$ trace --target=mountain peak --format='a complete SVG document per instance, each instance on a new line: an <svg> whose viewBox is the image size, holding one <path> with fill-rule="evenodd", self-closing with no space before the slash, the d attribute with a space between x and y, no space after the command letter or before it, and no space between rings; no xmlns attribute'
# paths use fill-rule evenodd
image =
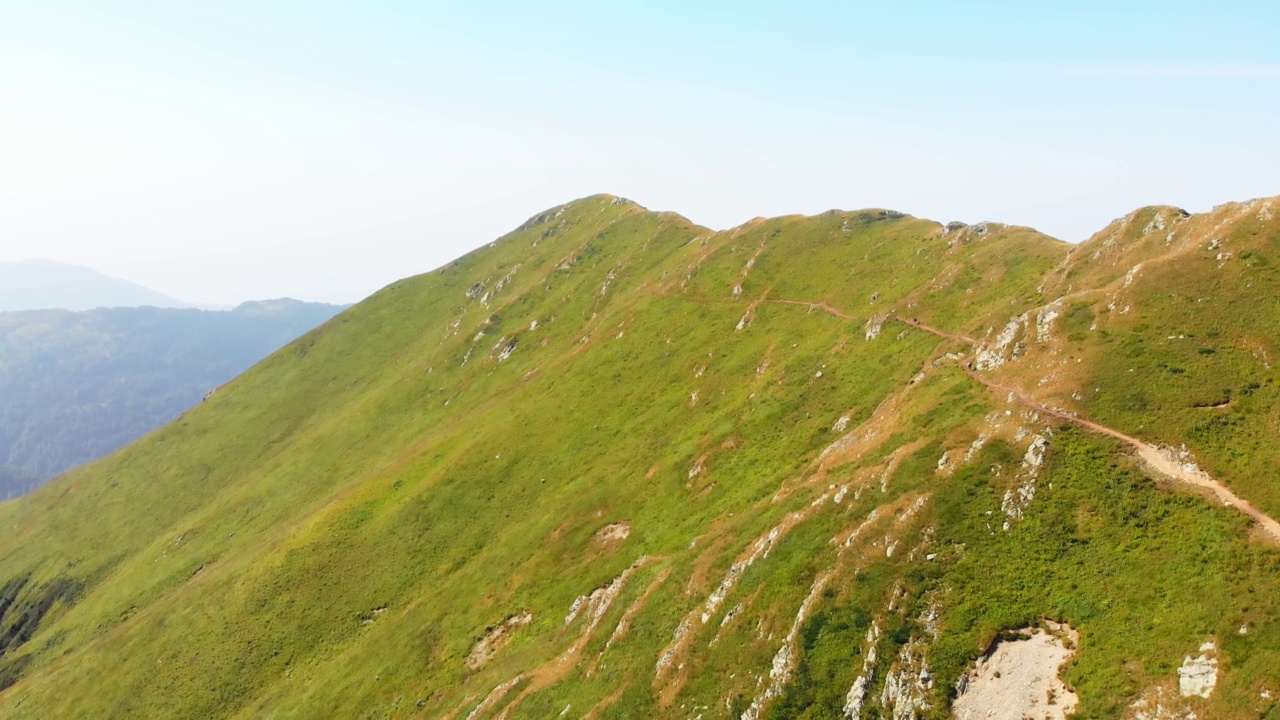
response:
<svg viewBox="0 0 1280 720"><path fill-rule="evenodd" d="M601 210L611 207L625 207L645 210L647 209L633 201L618 196L602 193L598 193L571 201L545 210L531 217L515 230L519 231L526 230L552 221L565 216L592 210Z"/></svg>
<svg viewBox="0 0 1280 720"><path fill-rule="evenodd" d="M13 262L0 263L0 312L33 309L52 309L85 310L100 307L149 306L176 308L193 307L186 303L135 283L103 274L91 268L44 259L32 259Z"/></svg>

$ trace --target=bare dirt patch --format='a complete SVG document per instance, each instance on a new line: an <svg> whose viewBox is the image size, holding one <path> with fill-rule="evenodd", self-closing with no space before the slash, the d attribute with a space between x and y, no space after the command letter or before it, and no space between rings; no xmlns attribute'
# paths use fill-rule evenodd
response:
<svg viewBox="0 0 1280 720"><path fill-rule="evenodd" d="M584 619L582 631L575 641L562 653L498 686L490 694L491 699L496 692L498 700L512 687L522 680L529 680L518 694L510 701L496 717L500 720L508 718L528 696L563 681L578 665L584 649L604 616L623 589L632 574L655 559L643 555L611 582L578 599L566 619L567 626L581 615ZM476 717L495 702L487 699L471 713Z"/></svg>
<svg viewBox="0 0 1280 720"><path fill-rule="evenodd" d="M632 526L629 521L623 521L610 524L605 526L595 533L594 537L594 541L603 545L608 545L622 542L628 538L631 532Z"/></svg>
<svg viewBox="0 0 1280 720"><path fill-rule="evenodd" d="M1058 677L1059 669L1075 652L1079 634L1068 626L1047 622L1045 628L1027 628L1018 632L1023 637L999 642L962 680L962 687L953 707L953 716L959 720L1021 720L1026 717L1050 720L1063 720L1075 710L1079 698Z"/></svg>

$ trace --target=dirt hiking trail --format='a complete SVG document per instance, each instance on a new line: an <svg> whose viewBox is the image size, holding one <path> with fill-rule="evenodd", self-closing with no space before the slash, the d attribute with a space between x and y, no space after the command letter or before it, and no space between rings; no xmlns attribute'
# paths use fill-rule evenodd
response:
<svg viewBox="0 0 1280 720"><path fill-rule="evenodd" d="M999 392L1011 394L1023 404L1038 413L1071 423L1097 433L1106 435L1125 443L1135 449L1139 457L1153 470L1177 482L1208 490L1224 505L1235 509L1254 519L1273 544L1280 545L1280 523L1257 508L1203 471L1193 466L1189 467L1155 446L1107 426L1045 406L1032 398L1020 389L1000 385L981 375L966 364L961 366L968 375L985 386Z"/></svg>
<svg viewBox="0 0 1280 720"><path fill-rule="evenodd" d="M1132 447L1142 461L1154 471L1178 483L1206 490L1222 503L1252 518L1268 541L1280 547L1280 522L1260 510L1196 466L1182 463L1168 453L1155 446L1112 428L1066 412L1048 407L1020 388L1001 385L975 370L966 362L959 362L959 366L971 378L990 389L1011 396L1030 409L1040 414L1073 424L1090 431L1111 437ZM893 319L941 338L963 343L975 348L981 343L968 335L947 332L923 323L916 319L903 317L891 312L887 319ZM825 303L793 300L774 300L774 302L804 306L811 310L819 309L846 320L857 319Z"/></svg>

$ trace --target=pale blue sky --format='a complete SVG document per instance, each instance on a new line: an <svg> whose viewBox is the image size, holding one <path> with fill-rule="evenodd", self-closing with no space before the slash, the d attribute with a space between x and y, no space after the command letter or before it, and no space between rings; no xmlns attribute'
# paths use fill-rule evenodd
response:
<svg viewBox="0 0 1280 720"><path fill-rule="evenodd" d="M533 3L0 2L0 261L37 256L85 264L193 302L225 304L268 295L351 302L400 277L426 271L511 229L541 209L594 192L612 192L720 229L760 215L884 206L939 220L994 220L1026 224L1075 242L1143 203L1170 203L1198 211L1221 202L1280 193L1280 4L1259 2L891 3Z"/></svg>

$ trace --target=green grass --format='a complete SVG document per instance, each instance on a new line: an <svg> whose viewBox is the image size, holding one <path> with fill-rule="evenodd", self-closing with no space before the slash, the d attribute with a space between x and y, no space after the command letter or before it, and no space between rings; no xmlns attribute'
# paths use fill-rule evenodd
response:
<svg viewBox="0 0 1280 720"><path fill-rule="evenodd" d="M0 715L14 717L465 717L499 684L522 678L485 716L538 717L595 713L597 717L723 717L750 704L816 578L831 577L800 634L793 680L769 710L778 717L831 717L860 666L861 638L878 617L890 642L906 642L924 605L938 601L945 633L931 649L938 716L958 673L998 631L1046 617L1066 618L1085 633L1081 652L1068 672L1089 717L1111 714L1148 682L1163 679L1208 634L1220 635L1230 662L1217 709L1228 708L1276 670L1277 554L1245 541L1246 525L1229 511L1159 489L1129 466L1115 447L1079 433L1059 432L1028 516L1006 533L985 530L1010 478L990 476L993 462L1013 466L1024 449L997 441L951 476L935 472L942 452L960 454L1001 403L940 356L954 345L897 323L866 341L865 320L889 309L971 333L1042 302L1036 289L1067 247L1024 228L1002 228L952 244L935 223L874 211L780 218L720 234L601 195L579 201L432 273L398 282L281 351L175 422L123 451L0 509L0 582L29 575L19 605L61 580L81 589L53 603L31 640L0 658L18 683L0 693ZM1117 324L1106 331L1154 373L1163 361L1195 377L1238 356L1238 344L1197 342L1188 354L1144 352L1150 333L1133 340ZM857 429L891 396L900 410L862 456L845 458L815 480L814 459L840 436L831 427L843 415ZM575 599L607 585L642 556L648 556L585 639L579 663L554 664L587 627L564 619ZM1095 409L1110 420L1153 414L1187 437L1230 434L1250 424L1183 426L1163 405L1179 393L1128 384L1139 410ZM734 563L796 511L806 514L751 566L705 626L699 610ZM523 611L534 619L479 671L464 664L470 649L490 628ZM1230 376L1231 412L1260 417L1271 404L1269 383ZM901 463L884 493L875 480L835 505L831 493L876 469L900 448ZM655 682L655 663L684 618L695 618L677 669ZM1062 321L1079 342L1104 353L1085 308L1073 308ZM845 553L831 543L879 509L865 539ZM620 545L593 539L600 527L624 520L633 531ZM899 524L894 515L919 495L928 498L918 516ZM854 319L780 302L827 302ZM1226 640L1226 630L1253 622L1258 632ZM905 591L900 611L885 611L894 587ZM625 613L630 630L605 647ZM883 649L879 683L896 653ZM1104 365L1097 381L1120 383ZM885 535L901 543L889 557Z"/></svg>
<svg viewBox="0 0 1280 720"><path fill-rule="evenodd" d="M1267 258L1280 256L1280 226L1250 218L1201 236L1195 250L1171 262L1145 264L1124 301L1133 308L1126 316L1107 312L1100 301L1093 310L1100 319L1098 331L1083 333L1074 325L1076 350L1091 361L1087 387L1082 388L1083 408L1092 417L1148 439L1174 445L1187 444L1206 471L1229 482L1235 490L1271 514L1280 514L1280 488L1273 471L1280 459L1273 438L1280 428L1274 410L1280 400L1274 361L1280 344L1280 327L1274 321L1280 311L1280 273ZM1223 250L1232 254L1222 262L1216 258ZM1212 238L1219 241L1218 249L1208 249Z"/></svg>

